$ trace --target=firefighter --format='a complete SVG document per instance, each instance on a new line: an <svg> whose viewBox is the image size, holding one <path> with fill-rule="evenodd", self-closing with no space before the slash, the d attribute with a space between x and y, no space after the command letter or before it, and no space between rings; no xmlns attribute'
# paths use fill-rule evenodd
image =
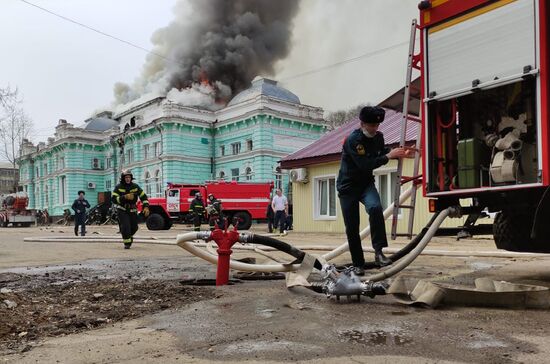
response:
<svg viewBox="0 0 550 364"><path fill-rule="evenodd" d="M86 208L91 208L89 203L84 197L86 192L82 191L78 191L78 198L74 200L74 201L71 207L75 213L74 220L75 224L74 228L75 236L78 236L78 229L81 225L81 236L85 236L86 230L85 226L86 220Z"/></svg>
<svg viewBox="0 0 550 364"><path fill-rule="evenodd" d="M205 211L201 193L199 192L195 193L195 197L191 202L189 211L192 217L194 227L194 231L200 231L200 227L203 216L204 218L204 213Z"/></svg>
<svg viewBox="0 0 550 364"><path fill-rule="evenodd" d="M210 231L214 230L217 224L219 228L224 228L224 222L222 210L222 204L220 200L216 199L212 193L208 195L209 204L207 208L207 212L209 217L209 221Z"/></svg>
<svg viewBox="0 0 550 364"><path fill-rule="evenodd" d="M133 176L129 170L121 172L120 182L113 191L111 200L118 210L118 219L120 231L122 235L124 245L124 249L130 249L133 241L133 237L138 229L137 219L138 220L136 204L139 198L143 205L143 214L146 219L149 215L149 203L145 192L136 184L132 182Z"/></svg>
<svg viewBox="0 0 550 364"><path fill-rule="evenodd" d="M383 134L378 131L379 124L384 120L385 110L379 107L372 107L368 106L361 109L359 116L360 122L360 127L351 133L344 142L342 152L341 164L337 181L337 189L346 230L347 239L355 273L359 275L364 275L364 267L365 261L363 253L359 231L359 203L363 204L369 216L369 224L371 231L372 245L375 251L375 262L380 266L390 265L392 261L383 254L382 249L388 246L382 207L380 197L375 185L373 170L388 163L389 159L408 157L408 152L403 148L387 149L385 145Z"/></svg>

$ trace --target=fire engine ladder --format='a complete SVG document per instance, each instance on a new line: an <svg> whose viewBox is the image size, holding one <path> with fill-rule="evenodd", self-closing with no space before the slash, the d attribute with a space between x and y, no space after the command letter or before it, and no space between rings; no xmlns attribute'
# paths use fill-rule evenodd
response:
<svg viewBox="0 0 550 364"><path fill-rule="evenodd" d="M403 236L412 237L417 188L421 181L421 175L419 175L420 155L421 155L422 143L421 137L422 133L420 124L419 123L416 141L415 153L412 176L402 176L403 168L403 159L398 159L398 163L396 175L396 180L394 188L394 202L391 233L391 238L394 239L398 236ZM414 54L415 50L416 33L418 29L416 18L414 19L411 26L410 44L409 49L403 102L403 106L399 147L406 147L407 126L409 121L421 123L419 118L409 114L410 102L410 93L412 85L412 73L414 69L420 70L421 54ZM397 234L398 217L401 209L409 209L407 231L405 234ZM412 182L412 192L409 205L400 204L401 186L408 182Z"/></svg>

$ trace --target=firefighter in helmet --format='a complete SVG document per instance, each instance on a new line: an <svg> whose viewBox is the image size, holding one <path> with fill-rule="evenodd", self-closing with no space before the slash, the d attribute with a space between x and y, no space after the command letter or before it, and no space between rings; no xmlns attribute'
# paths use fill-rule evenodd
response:
<svg viewBox="0 0 550 364"><path fill-rule="evenodd" d="M207 209L207 214L208 212L210 230L214 230L217 224L219 228L224 228L224 220L222 210L222 205L221 201L216 198L213 194L209 194L208 197L209 203Z"/></svg>
<svg viewBox="0 0 550 364"><path fill-rule="evenodd" d="M204 204L201 193L197 192L194 199L191 202L189 211L192 218L193 223L194 227L194 231L200 231L201 222L204 216L205 211Z"/></svg>
<svg viewBox="0 0 550 364"><path fill-rule="evenodd" d="M117 208L120 232L121 232L125 249L130 249L133 241L133 237L138 229L138 220L136 204L139 198L143 205L143 215L146 219L149 215L149 203L145 193L136 183L132 182L133 176L129 170L121 172L120 182L113 191L111 199Z"/></svg>

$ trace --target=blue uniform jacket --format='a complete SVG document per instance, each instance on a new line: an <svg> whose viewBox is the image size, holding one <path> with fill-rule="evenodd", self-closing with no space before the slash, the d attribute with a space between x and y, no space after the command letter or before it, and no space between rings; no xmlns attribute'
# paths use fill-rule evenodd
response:
<svg viewBox="0 0 550 364"><path fill-rule="evenodd" d="M388 163L388 159L386 155L390 150L385 145L383 134L379 131L374 137L369 138L364 135L361 129L356 129L348 136L344 142L342 152L341 164L337 182L337 189L340 195L361 193L370 184L374 183L374 178L373 171L377 168Z"/></svg>

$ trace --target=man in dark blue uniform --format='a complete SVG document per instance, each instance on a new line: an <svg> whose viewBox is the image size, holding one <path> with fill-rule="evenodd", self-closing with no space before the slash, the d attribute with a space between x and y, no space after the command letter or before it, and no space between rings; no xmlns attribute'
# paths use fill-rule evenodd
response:
<svg viewBox="0 0 550 364"><path fill-rule="evenodd" d="M365 261L363 253L359 231L359 202L364 205L369 217L372 245L375 251L375 262L380 266L385 266L391 264L391 260L383 255L382 249L388 246L382 207L379 194L375 187L373 171L377 168L388 163L389 159L395 159L408 156L408 152L401 148L390 149L385 147L383 134L378 131L378 126L385 118L385 110L379 107L366 106L359 113L360 127L352 132L346 139L343 146L340 171L338 176L337 185L341 208L346 228L346 233L355 273L359 275L364 275L364 267Z"/></svg>
<svg viewBox="0 0 550 364"><path fill-rule="evenodd" d="M78 198L74 200L74 201L71 207L75 213L74 222L75 220L75 226L74 228L75 236L78 236L78 231L79 225L81 228L81 236L85 236L86 232L86 209L91 207L90 206L89 202L84 198L85 192L81 190L82 191L78 191Z"/></svg>

